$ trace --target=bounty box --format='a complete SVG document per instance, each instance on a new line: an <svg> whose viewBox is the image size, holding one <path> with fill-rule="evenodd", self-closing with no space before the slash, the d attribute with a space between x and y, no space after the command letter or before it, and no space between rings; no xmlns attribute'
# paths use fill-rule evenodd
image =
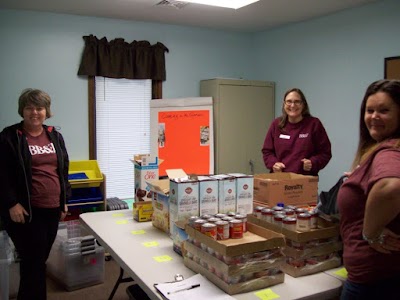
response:
<svg viewBox="0 0 400 300"><path fill-rule="evenodd" d="M318 197L318 176L310 176L287 172L280 173L258 174L254 175L254 200L258 202L262 202L267 204L272 207L276 205L277 203L282 202L286 205L316 205Z"/></svg>

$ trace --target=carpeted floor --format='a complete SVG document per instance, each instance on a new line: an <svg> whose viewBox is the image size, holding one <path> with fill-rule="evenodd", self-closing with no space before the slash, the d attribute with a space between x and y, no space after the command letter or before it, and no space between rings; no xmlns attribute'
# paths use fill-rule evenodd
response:
<svg viewBox="0 0 400 300"><path fill-rule="evenodd" d="M118 264L112 259L108 261L105 261L105 278L104 283L72 291L66 291L62 285L50 278L47 279L48 300L68 300L72 299L97 300L107 300L110 295L113 288L120 273L120 268ZM132 284L132 283L121 283L118 288L112 300L126 300L130 299L125 289Z"/></svg>
<svg viewBox="0 0 400 300"><path fill-rule="evenodd" d="M107 300L109 297L120 273L120 267L112 258L109 260L105 260L104 270L105 274L105 278L104 283L86 287L72 291L67 291L62 284L49 277L47 278L47 282L48 300L72 300L76 299L83 300ZM125 283L120 283L120 284L112 300L131 300L126 291L127 287L133 284L133 282L129 282ZM13 282L10 282L11 286L10 292L15 296L18 289L18 285L19 275L15 276L11 276L10 279ZM17 268L18 264L13 267ZM15 273L15 270L10 271ZM14 297L9 299L15 299Z"/></svg>

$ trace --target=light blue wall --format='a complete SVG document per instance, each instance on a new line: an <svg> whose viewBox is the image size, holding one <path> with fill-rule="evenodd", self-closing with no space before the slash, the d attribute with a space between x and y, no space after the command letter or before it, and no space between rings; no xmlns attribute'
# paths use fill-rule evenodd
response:
<svg viewBox="0 0 400 300"><path fill-rule="evenodd" d="M52 108L55 116L46 123L59 126L66 140L71 159L75 160L88 159L88 93L87 78L76 76L84 45L82 36L92 34L100 38L105 36L109 40L120 37L129 42L136 40L147 40L152 43L161 42L170 50L166 55L167 80L163 85L163 98L174 98L199 96L199 80L217 77L227 77L256 79L251 76L254 71L251 56L247 54L250 36L242 34L196 28L97 18L10 10L0 10L0 35L1 39L0 56L0 129L21 120L17 113L17 100L23 88L32 87L42 89L48 92L53 99Z"/></svg>
<svg viewBox="0 0 400 300"><path fill-rule="evenodd" d="M172 98L199 95L199 80L216 77L228 77L275 81L277 89L276 98L276 115L280 114L281 99L285 90L293 86L303 89L309 101L312 114L322 119L333 144L333 158L329 165L321 172L320 189L325 190L334 184L339 176L349 167L354 154L358 137L359 106L366 87L372 81L383 77L384 57L400 56L400 41L398 32L400 27L400 0L385 0L380 2L317 19L255 34L244 34L187 27L97 18L22 11L0 10L0 34L1 38L0 57L0 128L21 120L17 113L17 99L22 89L28 87L36 87L49 92L53 99L52 105L55 115L48 123L60 126L67 142L70 155L73 160L88 159L87 79L76 76L84 44L81 36L92 34L110 39L121 37L127 40L148 40L153 43L158 41L164 43L171 51L166 54L167 70L167 80L164 84L164 98Z"/></svg>
<svg viewBox="0 0 400 300"><path fill-rule="evenodd" d="M355 153L358 140L359 114L359 109L366 87L373 81L384 77L384 57L400 56L400 41L399 37L400 21L400 0L390 0L376 3L317 19L257 34L254 41L256 50L255 59L259 62L255 77L273 79L276 83L276 115L280 115L283 96L285 91L292 87L299 87L304 91L310 106L312 114L321 119L332 142L333 158L326 168L320 174L320 189L325 190L329 189L350 166Z"/></svg>

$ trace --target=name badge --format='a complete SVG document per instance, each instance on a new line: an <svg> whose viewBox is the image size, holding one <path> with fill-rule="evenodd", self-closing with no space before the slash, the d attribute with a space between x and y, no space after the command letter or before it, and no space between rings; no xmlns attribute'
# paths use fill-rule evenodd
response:
<svg viewBox="0 0 400 300"><path fill-rule="evenodd" d="M279 138L284 139L290 139L290 136L288 135L280 134Z"/></svg>

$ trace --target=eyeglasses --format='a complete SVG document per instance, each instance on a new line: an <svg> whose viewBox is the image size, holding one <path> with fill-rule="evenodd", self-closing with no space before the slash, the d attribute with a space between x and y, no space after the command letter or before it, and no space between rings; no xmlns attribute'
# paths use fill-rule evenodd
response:
<svg viewBox="0 0 400 300"><path fill-rule="evenodd" d="M299 106L304 102L301 100L284 100L284 102L287 106L296 105L294 106Z"/></svg>

